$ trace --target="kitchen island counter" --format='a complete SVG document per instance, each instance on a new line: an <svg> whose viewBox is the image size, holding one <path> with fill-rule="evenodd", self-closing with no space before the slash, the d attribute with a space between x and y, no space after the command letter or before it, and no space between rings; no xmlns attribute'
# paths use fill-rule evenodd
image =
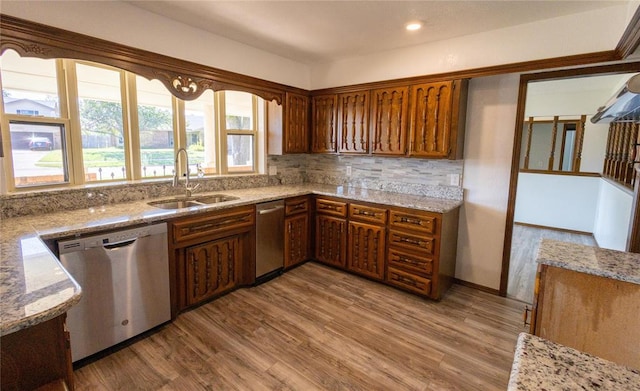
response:
<svg viewBox="0 0 640 391"><path fill-rule="evenodd" d="M640 372L550 341L535 336L527 333L521 333L518 339L508 387L508 391L560 390L568 391L581 390L620 391L640 390Z"/></svg>

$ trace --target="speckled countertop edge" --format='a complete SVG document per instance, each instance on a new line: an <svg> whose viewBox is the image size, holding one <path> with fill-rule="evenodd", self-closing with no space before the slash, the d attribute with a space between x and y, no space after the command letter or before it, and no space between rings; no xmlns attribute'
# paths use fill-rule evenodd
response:
<svg viewBox="0 0 640 391"><path fill-rule="evenodd" d="M624 391L635 391L640 390L640 371L629 368L538 337L527 333L521 333L518 338L507 391L523 391L556 390L570 391L577 390Z"/></svg>
<svg viewBox="0 0 640 391"><path fill-rule="evenodd" d="M34 325L58 316L80 301L81 289L42 241L50 240L163 221L218 210L303 195L314 194L339 197L350 200L368 202L440 213L447 213L461 206L461 201L385 192L345 186L312 185L276 186L222 191L217 193L238 197L237 200L211 205L175 210L164 210L148 205L146 200L71 211L4 219L0 220L0 295L2 299L2 317L0 321L0 335L5 335Z"/></svg>
<svg viewBox="0 0 640 391"><path fill-rule="evenodd" d="M612 250L578 244L564 242L548 239L543 239L538 250L537 263L609 278L636 284L640 284L640 254L631 253Z"/></svg>

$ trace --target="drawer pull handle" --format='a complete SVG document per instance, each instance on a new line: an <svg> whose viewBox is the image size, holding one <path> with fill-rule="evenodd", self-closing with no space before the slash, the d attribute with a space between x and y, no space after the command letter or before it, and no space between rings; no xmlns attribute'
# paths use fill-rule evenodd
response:
<svg viewBox="0 0 640 391"><path fill-rule="evenodd" d="M357 214L360 215L376 217L376 213L375 212L371 212L364 210L358 210Z"/></svg>
<svg viewBox="0 0 640 391"><path fill-rule="evenodd" d="M320 209L327 209L337 211L338 209L338 207L331 205L321 204L320 207Z"/></svg>
<svg viewBox="0 0 640 391"><path fill-rule="evenodd" d="M292 207L292 210L305 209L305 204L303 203L299 203L301 204L297 204Z"/></svg>
<svg viewBox="0 0 640 391"><path fill-rule="evenodd" d="M401 216L400 221L404 223L408 223L417 225L421 225L423 220L406 217L402 217Z"/></svg>
<svg viewBox="0 0 640 391"><path fill-rule="evenodd" d="M418 246L422 244L422 241L418 240L411 239L406 237L400 237L400 242L403 242L411 244L418 245Z"/></svg>
<svg viewBox="0 0 640 391"><path fill-rule="evenodd" d="M424 262L419 261L403 256L399 256L399 260L406 263L417 266L422 266L426 263Z"/></svg>

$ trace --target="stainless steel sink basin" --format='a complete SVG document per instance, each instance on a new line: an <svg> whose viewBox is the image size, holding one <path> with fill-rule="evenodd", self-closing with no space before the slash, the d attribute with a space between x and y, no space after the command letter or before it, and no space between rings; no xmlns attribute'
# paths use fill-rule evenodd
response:
<svg viewBox="0 0 640 391"><path fill-rule="evenodd" d="M225 195L215 194L215 195L187 198L178 198L154 201L148 202L148 205L163 209L176 209L187 208L197 206L202 206L217 203L231 201L239 198Z"/></svg>

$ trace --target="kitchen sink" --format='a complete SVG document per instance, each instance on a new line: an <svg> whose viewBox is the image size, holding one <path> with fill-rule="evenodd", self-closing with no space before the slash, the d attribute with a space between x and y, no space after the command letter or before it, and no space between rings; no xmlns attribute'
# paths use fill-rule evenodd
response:
<svg viewBox="0 0 640 391"><path fill-rule="evenodd" d="M148 202L148 205L163 209L177 209L208 205L217 203L230 201L238 199L238 197L216 194L214 195L186 198L177 198L162 200Z"/></svg>

